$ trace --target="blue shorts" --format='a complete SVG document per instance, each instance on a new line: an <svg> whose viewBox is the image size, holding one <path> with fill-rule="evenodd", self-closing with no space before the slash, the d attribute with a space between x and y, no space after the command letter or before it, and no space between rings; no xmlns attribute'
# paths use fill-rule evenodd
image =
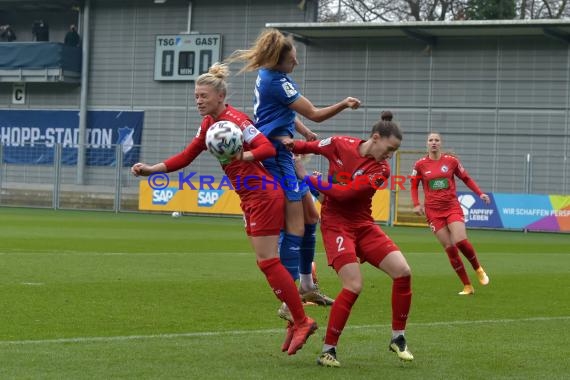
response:
<svg viewBox="0 0 570 380"><path fill-rule="evenodd" d="M284 192L288 201L300 201L307 192L309 192L309 186L303 181L298 179L295 171L293 154L286 148L280 140L270 139L277 152L276 156L263 160L263 165L280 185Z"/></svg>

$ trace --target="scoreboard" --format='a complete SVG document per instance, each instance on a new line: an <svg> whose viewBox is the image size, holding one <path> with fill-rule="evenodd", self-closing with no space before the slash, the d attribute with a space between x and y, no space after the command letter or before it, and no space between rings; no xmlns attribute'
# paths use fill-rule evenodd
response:
<svg viewBox="0 0 570 380"><path fill-rule="evenodd" d="M200 75L208 71L209 67L214 63L220 61L221 51L221 34L183 34L181 35L160 35L156 36L155 49L155 58L154 79L158 81L193 81Z"/></svg>

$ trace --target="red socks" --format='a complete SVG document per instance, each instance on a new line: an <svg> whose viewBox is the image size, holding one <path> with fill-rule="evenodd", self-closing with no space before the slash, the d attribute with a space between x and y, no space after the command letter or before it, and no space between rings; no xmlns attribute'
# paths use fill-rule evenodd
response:
<svg viewBox="0 0 570 380"><path fill-rule="evenodd" d="M274 258L270 259L264 260L257 262L258 266L265 275L268 282L277 298L283 302L286 303L294 319L295 323L302 323L305 318L305 314L298 291L290 274L281 263L279 258Z"/></svg>
<svg viewBox="0 0 570 380"><path fill-rule="evenodd" d="M455 271L464 285L469 285L470 281L465 269L462 261L458 253L458 250L456 246L452 246L445 249L450 263L452 267Z"/></svg>
<svg viewBox="0 0 570 380"><path fill-rule="evenodd" d="M336 346L349 317L351 310L359 295L347 289L343 288L336 298L332 306L324 344L332 346ZM408 315L411 305L412 292L411 289L411 276L407 276L394 279L392 291L392 330L405 330Z"/></svg>
<svg viewBox="0 0 570 380"><path fill-rule="evenodd" d="M350 315L351 309L359 295L350 291L350 290L343 288L336 298L331 308L329 320L324 343L327 345L336 346L339 339Z"/></svg>
<svg viewBox="0 0 570 380"><path fill-rule="evenodd" d="M457 247L471 264L474 270L477 270L480 266L474 249L470 242L466 239L464 239L456 244Z"/></svg>
<svg viewBox="0 0 570 380"><path fill-rule="evenodd" d="M393 281L392 294L392 330L405 330L408 315L411 305L412 292L411 287L411 276L407 276L394 279Z"/></svg>

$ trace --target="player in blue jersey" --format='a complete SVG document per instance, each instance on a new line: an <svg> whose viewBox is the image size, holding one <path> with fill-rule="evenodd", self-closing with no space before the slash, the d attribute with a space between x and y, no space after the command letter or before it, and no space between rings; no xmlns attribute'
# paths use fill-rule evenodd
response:
<svg viewBox="0 0 570 380"><path fill-rule="evenodd" d="M235 52L228 61L245 61L245 66L242 71L259 70L255 85L254 120L256 127L271 140L277 151L277 156L263 161L264 165L275 178L279 180L286 194L286 222L280 246L280 258L282 262L296 280L300 278L300 292L304 302L312 302L322 305L331 305L333 300L320 292L312 278L312 263L314 258L316 225L319 217L308 187L300 184L296 176L293 154L282 143L283 139L293 137L296 130L309 141L315 140L317 136L298 119L297 113L314 122L322 122L334 116L347 108L356 109L360 106L360 99L349 97L328 107L317 108L305 97L301 94L297 85L289 75L298 64L296 50L292 37L284 35L276 29L266 29L259 36L250 49ZM287 320L287 310L282 307L279 315Z"/></svg>

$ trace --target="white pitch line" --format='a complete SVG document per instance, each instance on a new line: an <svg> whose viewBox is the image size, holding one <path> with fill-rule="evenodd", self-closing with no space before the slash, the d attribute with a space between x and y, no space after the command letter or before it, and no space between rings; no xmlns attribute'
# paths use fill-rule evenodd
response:
<svg viewBox="0 0 570 380"><path fill-rule="evenodd" d="M94 251L55 250L49 250L39 251L17 250L9 250L5 252L0 252L0 256L5 254L14 255L22 254L23 255L34 255L38 254L43 255L71 255L110 256L122 256L120 255L136 257L138 255L154 256L161 255L187 255L191 254L206 255L217 255L215 254L224 255L254 255L253 251L234 251L222 252L218 251L214 252L193 252L187 251L165 252L156 251L154 252L116 252Z"/></svg>
<svg viewBox="0 0 570 380"><path fill-rule="evenodd" d="M570 316L560 316L558 317L536 317L517 319L508 319L486 320L469 320L451 321L447 322L443 321L438 322L416 323L408 323L407 326L422 327L431 327L438 326L459 325L482 324L495 324L506 323L527 322L548 321L563 320L570 320ZM368 325L352 326L352 329L361 329L374 328L382 326L390 326L387 324L385 325Z"/></svg>
<svg viewBox="0 0 570 380"><path fill-rule="evenodd" d="M214 336L233 336L249 334L258 334L281 333L284 329L264 329L262 330L236 330L224 331L202 332L163 334L122 336L100 337L87 337L35 340L0 341L0 346L17 345L44 344L75 343L109 342L116 341L144 340L149 339L169 339ZM458 325L481 324L495 324L508 323L545 321L570 320L570 316L561 316L557 317L536 317L517 319L479 320L469 321L464 320L454 321L449 321L417 323L409 323L408 326L415 327L449 326ZM390 324L377 324L373 325L367 325L347 326L347 330L369 329L373 329L390 327Z"/></svg>

